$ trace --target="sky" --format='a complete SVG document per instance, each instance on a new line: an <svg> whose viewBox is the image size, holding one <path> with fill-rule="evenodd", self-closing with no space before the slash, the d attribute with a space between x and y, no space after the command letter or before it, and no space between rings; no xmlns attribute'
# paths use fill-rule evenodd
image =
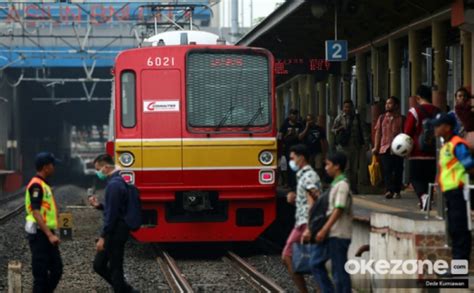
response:
<svg viewBox="0 0 474 293"><path fill-rule="evenodd" d="M285 2L282 0L238 0L239 4L239 23L242 27L242 17L243 19L243 27L249 27L252 13L253 10L253 20L261 17L265 17L275 10L277 3ZM221 18L221 24L224 26L230 26L230 12L231 0L221 0L220 6ZM250 8L252 3L253 9ZM243 11L241 10L243 6ZM228 13L223 13L225 11Z"/></svg>

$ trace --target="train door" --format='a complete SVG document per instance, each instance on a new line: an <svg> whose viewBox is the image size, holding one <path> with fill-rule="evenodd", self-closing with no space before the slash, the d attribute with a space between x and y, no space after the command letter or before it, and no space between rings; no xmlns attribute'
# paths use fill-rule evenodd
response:
<svg viewBox="0 0 474 293"><path fill-rule="evenodd" d="M182 87L180 70L143 70L141 73L141 80L142 120L142 136L143 180L143 185L170 184L177 184L182 183L182 127L181 117L184 105L181 104L181 89Z"/></svg>

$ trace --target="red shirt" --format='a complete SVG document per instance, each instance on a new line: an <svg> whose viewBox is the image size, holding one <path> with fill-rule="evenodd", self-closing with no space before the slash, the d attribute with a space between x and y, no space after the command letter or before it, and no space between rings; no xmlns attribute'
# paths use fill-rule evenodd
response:
<svg viewBox="0 0 474 293"><path fill-rule="evenodd" d="M414 147L409 159L435 159L435 154L428 154L421 151L419 145L418 140L423 130L422 126L422 122L426 117L425 113L418 107L423 107L430 116L429 118L431 119L435 118L436 114L440 112L439 108L431 104L425 104L412 108L409 110L405 124L404 132L408 135L413 138L414 142Z"/></svg>

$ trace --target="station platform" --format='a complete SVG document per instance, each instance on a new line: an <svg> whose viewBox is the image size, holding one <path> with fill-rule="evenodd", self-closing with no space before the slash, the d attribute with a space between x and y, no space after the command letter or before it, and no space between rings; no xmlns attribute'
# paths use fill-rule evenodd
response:
<svg viewBox="0 0 474 293"><path fill-rule="evenodd" d="M451 250L446 233L446 223L438 214L436 206L432 207L428 218L426 211L420 211L416 194L410 190L401 193L401 199L386 199L383 194L363 194L353 195L353 212L354 218L352 239L348 254L349 259L364 260L430 260L434 262L438 260L446 260L449 264L451 260ZM389 292L424 292L419 288L393 288L400 279L404 280L419 281L439 278L434 274L422 274L390 276L372 276L368 274L351 275L354 288L365 289L370 288L375 292L388 292L387 289L391 287L396 290ZM279 213L285 213L287 221L294 215L289 208L285 209L281 206L291 206L283 203L288 190L280 187L278 191L279 205ZM469 288L464 289L468 292L474 292L474 267L471 262L469 269ZM362 247L366 247L360 256L355 255ZM474 253L471 253L471 260L474 260ZM461 289L456 289L456 292L465 292ZM437 292L450 292L442 289ZM277 221L281 221L280 214Z"/></svg>

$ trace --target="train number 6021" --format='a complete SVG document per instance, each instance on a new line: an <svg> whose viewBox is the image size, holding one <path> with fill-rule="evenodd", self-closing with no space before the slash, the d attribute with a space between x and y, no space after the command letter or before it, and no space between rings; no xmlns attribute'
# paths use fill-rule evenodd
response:
<svg viewBox="0 0 474 293"><path fill-rule="evenodd" d="M170 66L174 66L175 64L174 57L148 57L147 61L146 63L148 67L156 66L158 67L165 66L163 67Z"/></svg>

